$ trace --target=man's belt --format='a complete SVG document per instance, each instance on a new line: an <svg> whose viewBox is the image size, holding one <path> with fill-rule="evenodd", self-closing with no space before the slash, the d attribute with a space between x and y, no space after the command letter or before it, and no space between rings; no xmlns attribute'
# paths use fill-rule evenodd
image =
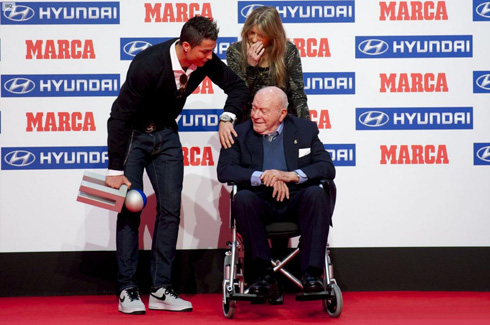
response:
<svg viewBox="0 0 490 325"><path fill-rule="evenodd" d="M159 130L156 129L158 129L156 124L154 123L149 123L146 127L144 131L146 133L151 133Z"/></svg>
<svg viewBox="0 0 490 325"><path fill-rule="evenodd" d="M135 127L135 129L145 133L151 133L159 131L165 129L171 128L171 126L168 126L161 122L149 122L145 124L141 124Z"/></svg>

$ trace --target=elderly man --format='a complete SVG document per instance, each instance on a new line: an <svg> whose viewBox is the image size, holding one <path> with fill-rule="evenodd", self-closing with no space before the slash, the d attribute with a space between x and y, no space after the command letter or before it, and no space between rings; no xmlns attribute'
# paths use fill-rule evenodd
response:
<svg viewBox="0 0 490 325"><path fill-rule="evenodd" d="M335 179L335 169L331 159L318 137L319 132L315 123L287 115L287 95L278 87L266 87L257 92L252 103L251 120L239 125L235 129L238 135L230 149L222 148L217 169L219 182L236 182L240 188L233 201L232 211L237 223L237 228L244 240L245 246L250 248L253 267L260 275L258 279L249 289L250 293L262 295L272 301L278 297L277 283L270 263L271 255L266 233L265 226L273 221L297 221L301 232L300 249L300 261L304 291L310 293L324 290L320 278L323 272L325 252L332 211L331 201L324 190L317 185L320 179Z"/></svg>

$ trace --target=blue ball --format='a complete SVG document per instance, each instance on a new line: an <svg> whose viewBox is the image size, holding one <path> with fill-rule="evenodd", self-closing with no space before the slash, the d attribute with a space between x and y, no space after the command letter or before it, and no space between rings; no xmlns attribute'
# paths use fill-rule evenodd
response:
<svg viewBox="0 0 490 325"><path fill-rule="evenodd" d="M138 189L133 189L129 191L128 190L125 201L125 206L129 211L134 212L140 212L145 206L147 202L147 198L143 191L142 191Z"/></svg>

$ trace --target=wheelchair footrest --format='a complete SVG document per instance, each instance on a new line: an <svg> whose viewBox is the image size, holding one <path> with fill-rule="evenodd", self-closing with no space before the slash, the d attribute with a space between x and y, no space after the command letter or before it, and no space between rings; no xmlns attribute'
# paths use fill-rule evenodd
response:
<svg viewBox="0 0 490 325"><path fill-rule="evenodd" d="M330 297L330 295L328 291L323 291L319 292L307 293L301 292L296 295L296 300L299 301L303 301L320 300L324 300Z"/></svg>
<svg viewBox="0 0 490 325"><path fill-rule="evenodd" d="M260 303L265 303L265 299L266 300L262 295L251 294L235 293L229 296L229 298L230 300L249 301Z"/></svg>

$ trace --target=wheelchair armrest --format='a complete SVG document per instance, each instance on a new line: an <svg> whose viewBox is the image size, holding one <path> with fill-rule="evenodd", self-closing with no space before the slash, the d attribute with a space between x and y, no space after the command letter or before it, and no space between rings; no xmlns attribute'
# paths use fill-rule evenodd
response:
<svg viewBox="0 0 490 325"><path fill-rule="evenodd" d="M328 179L322 178L319 183L321 187L323 187L325 191L328 195L331 201L332 213L332 215L335 207L337 193L337 189L334 181Z"/></svg>
<svg viewBox="0 0 490 325"><path fill-rule="evenodd" d="M227 181L227 185L232 187L232 190L230 192L230 198L232 202L234 198L234 197L236 194L238 190L238 185L234 182L230 182L232 181L228 182Z"/></svg>

